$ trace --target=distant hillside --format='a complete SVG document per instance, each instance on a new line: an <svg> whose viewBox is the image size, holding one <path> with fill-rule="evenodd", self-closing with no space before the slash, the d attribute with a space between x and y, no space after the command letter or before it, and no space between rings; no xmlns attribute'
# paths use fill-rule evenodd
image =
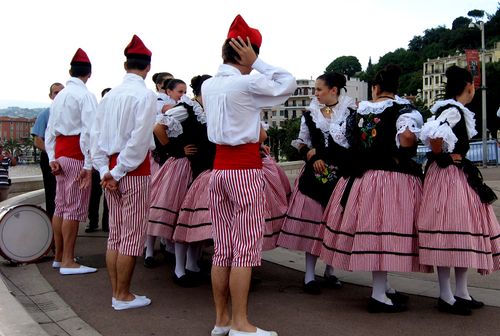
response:
<svg viewBox="0 0 500 336"><path fill-rule="evenodd" d="M36 118L40 112L44 110L46 108L29 108L13 107L9 107L7 108L0 108L0 116L18 117L31 118Z"/></svg>

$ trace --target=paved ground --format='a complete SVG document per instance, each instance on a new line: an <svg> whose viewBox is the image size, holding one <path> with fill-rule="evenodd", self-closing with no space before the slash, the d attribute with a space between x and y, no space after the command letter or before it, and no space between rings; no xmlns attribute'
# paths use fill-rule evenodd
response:
<svg viewBox="0 0 500 336"><path fill-rule="evenodd" d="M349 282L342 290L325 289L322 295L312 296L304 294L301 289L303 272L294 269L303 270L302 254L279 249L265 255L267 261L254 274L262 280L250 297L250 316L260 327L276 329L281 336L322 335L499 335L498 319L500 315L500 275L496 273L485 278L471 273L471 292L492 305L475 312L471 317L460 317L439 313L435 307L437 299L426 297L438 295L435 275L409 274L394 274L390 277L395 287L419 294L411 296L410 311L392 315L373 315L366 312L365 305L370 293L370 288L351 283L369 284L369 274L341 272L339 276ZM97 273L89 275L62 277L50 267L51 257L44 258L36 266L8 267L4 262L0 267L0 271L7 280L9 288L50 335L208 335L213 323L213 307L209 283L194 289L178 288L171 280L173 263L158 257L161 265L153 270L142 267L142 258L138 259L133 286L135 292L150 296L154 302L149 307L128 311L116 312L110 306L110 288L104 262L106 235L101 232L85 235L82 223L77 245L77 253L85 264L100 268ZM500 168L487 168L483 173L489 184L500 193ZM206 248L204 264L208 272L210 248ZM495 204L495 212L500 215L500 204ZM322 272L324 266L319 264L318 273Z"/></svg>

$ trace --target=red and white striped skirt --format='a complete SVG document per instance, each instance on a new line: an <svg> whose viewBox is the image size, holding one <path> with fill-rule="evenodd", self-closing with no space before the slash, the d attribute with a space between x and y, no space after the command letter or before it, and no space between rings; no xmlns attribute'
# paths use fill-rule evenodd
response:
<svg viewBox="0 0 500 336"><path fill-rule="evenodd" d="M149 214L149 221L147 233L149 235L162 237L166 239L171 240L182 203L192 180L192 173L189 160L186 158L169 158L155 175L152 182L151 203Z"/></svg>
<svg viewBox="0 0 500 336"><path fill-rule="evenodd" d="M264 223L263 218L264 208L263 177L262 169L214 170L210 180L210 210L213 226L214 252L213 265L224 267L252 267L261 265L261 257Z"/></svg>
<svg viewBox="0 0 500 336"><path fill-rule="evenodd" d="M401 173L378 170L369 170L360 178L354 180L345 209L341 207L340 203L346 182L344 178L340 180L332 196L325 215L326 226L324 230L320 258L326 263L340 269L352 271L369 271L430 272L432 268L419 265L418 253L418 239L416 221L421 199L422 189L421 180L417 177Z"/></svg>
<svg viewBox="0 0 500 336"><path fill-rule="evenodd" d="M205 170L194 180L187 193L182 204L173 236L173 240L177 242L184 242L189 243L207 240L212 240L212 223L209 208L209 185L211 174L211 170Z"/></svg>
<svg viewBox="0 0 500 336"><path fill-rule="evenodd" d="M106 190L105 193L109 211L109 234L107 246L108 250L114 250L123 255L134 256L141 256L143 251L148 218L149 193L150 176L125 176L120 179L118 186L118 190L112 191Z"/></svg>
<svg viewBox="0 0 500 336"><path fill-rule="evenodd" d="M476 192L470 187L462 170L453 165L446 168L441 168L432 162L426 175L423 190L423 198L417 222L420 239L420 263L427 265L473 268L477 269L480 274L487 274L500 268L500 227L491 205L482 203Z"/></svg>
<svg viewBox="0 0 500 336"><path fill-rule="evenodd" d="M264 232L263 251L271 250L277 247L277 242L285 217L288 206L288 192L290 189L290 183L283 170L271 157L267 156L263 158L263 160L264 191L265 201L264 217L265 221ZM286 179L286 184L283 178L283 173Z"/></svg>
<svg viewBox="0 0 500 336"><path fill-rule="evenodd" d="M80 188L79 184L76 180L83 168L83 161L66 157L59 157L56 161L60 164L61 170L60 174L55 176L56 181L55 211L53 216L74 221L85 222L87 218L91 190L91 186L84 189Z"/></svg>
<svg viewBox="0 0 500 336"><path fill-rule="evenodd" d="M316 241L321 241L321 223L324 210L320 203L301 193L298 187L298 182L304 168L303 168L296 180L293 192L291 196L285 219L280 233L278 238L277 245L289 249L307 252L314 254L314 245Z"/></svg>

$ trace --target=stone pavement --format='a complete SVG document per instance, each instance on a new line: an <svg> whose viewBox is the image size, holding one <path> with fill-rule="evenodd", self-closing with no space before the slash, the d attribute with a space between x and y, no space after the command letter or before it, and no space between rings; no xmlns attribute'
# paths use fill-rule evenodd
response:
<svg viewBox="0 0 500 336"><path fill-rule="evenodd" d="M110 307L110 287L105 267L104 257L106 234L99 232L85 235L82 223L77 244L77 253L85 264L100 268L96 274L62 277L50 267L51 257L44 258L36 264L10 267L5 263L0 264L0 272L9 290L38 324L30 324L22 309L4 301L13 298L0 289L0 335L208 335L213 323L213 306L209 283L194 289L178 288L172 281L173 263L158 256L160 264L155 270L143 268L141 257L137 262L133 288L139 294L149 295L153 301L151 306L136 310L117 312ZM312 296L304 294L301 289L303 277L303 253L279 249L265 253L263 266L254 272L262 280L250 297L250 316L260 327L277 329L281 336L316 335L499 335L498 320L500 313L500 272L484 277L470 272L471 294L476 298L485 301L489 306L475 313L470 317L460 317L439 313L435 307L438 292L435 274L390 274L392 285L398 290L412 294L409 312L391 315L368 314L365 310L366 301L370 294L370 274L362 272L338 272L339 277L346 282L342 290L324 289L322 295ZM481 171L490 186L500 193L500 168L488 168ZM3 319L13 314L26 323L20 323L16 330L3 328ZM208 270L210 247L203 259ZM317 274L321 275L325 265L318 262ZM500 201L494 205L496 215L500 215Z"/></svg>

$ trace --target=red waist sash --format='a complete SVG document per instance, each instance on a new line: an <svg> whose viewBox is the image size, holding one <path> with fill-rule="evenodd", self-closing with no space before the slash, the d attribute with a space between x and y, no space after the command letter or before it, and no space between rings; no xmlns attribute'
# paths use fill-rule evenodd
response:
<svg viewBox="0 0 500 336"><path fill-rule="evenodd" d="M144 160L135 170L131 171L126 174L128 176L147 176L151 175L150 164L150 155L149 150L148 152L145 159ZM114 168L117 164L117 160L119 153L116 153L109 156L109 168L110 170Z"/></svg>
<svg viewBox="0 0 500 336"><path fill-rule="evenodd" d="M70 136L60 135L56 137L55 146L55 157L56 159L60 157L66 157L74 159L84 161L84 156L81 151L80 144L80 135L72 135Z"/></svg>
<svg viewBox="0 0 500 336"><path fill-rule="evenodd" d="M248 169L262 169L262 159L260 155L260 143L250 143L236 146L222 145L216 145L216 152L214 164L214 169L223 170Z"/></svg>

